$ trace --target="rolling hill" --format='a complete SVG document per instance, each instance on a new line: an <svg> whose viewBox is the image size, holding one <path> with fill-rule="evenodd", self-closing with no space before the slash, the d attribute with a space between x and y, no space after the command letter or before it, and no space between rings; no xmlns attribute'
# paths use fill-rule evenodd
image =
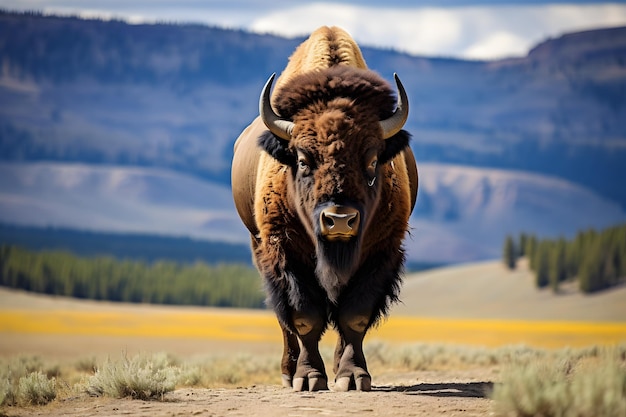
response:
<svg viewBox="0 0 626 417"><path fill-rule="evenodd" d="M565 286L561 294L555 294L549 289L537 290L534 284L534 275L528 270L526 261L521 262L515 271L508 271L501 262L487 262L457 265L409 275L405 279L401 295L401 303L395 307L392 313L403 316L506 320L524 320L581 321L588 322L609 321L626 322L626 286L621 286L589 296L579 293L574 285Z"/></svg>

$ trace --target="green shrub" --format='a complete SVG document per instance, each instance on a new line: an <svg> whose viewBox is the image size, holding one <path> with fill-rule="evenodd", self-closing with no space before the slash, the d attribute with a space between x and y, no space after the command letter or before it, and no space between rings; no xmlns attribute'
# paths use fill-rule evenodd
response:
<svg viewBox="0 0 626 417"><path fill-rule="evenodd" d="M17 396L18 404L25 405L45 405L56 398L56 379L54 378L49 379L43 372L38 371L22 377L19 379Z"/></svg>
<svg viewBox="0 0 626 417"><path fill-rule="evenodd" d="M495 385L492 395L496 416L537 416L550 417L565 416L588 417L616 417L626 415L626 368L623 357L623 347L612 351L607 349L576 353L564 351L559 355L532 363L516 363L509 366L503 373L500 383Z"/></svg>
<svg viewBox="0 0 626 417"><path fill-rule="evenodd" d="M88 381L87 391L90 395L99 396L104 395L119 398L129 397L137 399L163 398L164 394L174 390L178 379L179 372L164 355L138 355L130 359L123 357L119 362L106 361Z"/></svg>
<svg viewBox="0 0 626 417"><path fill-rule="evenodd" d="M28 357L24 356L0 361L0 406L5 405L44 405L56 398L57 393L55 377L60 374L60 369L58 364L44 364L39 357Z"/></svg>
<svg viewBox="0 0 626 417"><path fill-rule="evenodd" d="M0 406L11 403L11 399L13 398L13 388L10 379L7 377L2 376L0 379Z"/></svg>
<svg viewBox="0 0 626 417"><path fill-rule="evenodd" d="M572 408L577 416L626 416L626 370L623 366L619 366L614 362L604 361L597 366L594 366L584 372L577 373L571 382L572 404Z"/></svg>

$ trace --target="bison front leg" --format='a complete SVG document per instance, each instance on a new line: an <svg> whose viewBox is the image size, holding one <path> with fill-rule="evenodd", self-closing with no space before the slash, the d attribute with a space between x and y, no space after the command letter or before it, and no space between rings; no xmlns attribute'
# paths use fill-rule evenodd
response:
<svg viewBox="0 0 626 417"><path fill-rule="evenodd" d="M363 352L363 341L366 333L387 311L390 304L396 301L401 281L399 274L403 258L403 252L383 253L374 256L369 256L367 260L352 278L350 283L340 296L337 308L332 314L332 320L339 333L340 338L335 354L335 365L336 379L335 390L344 391L351 389L366 391L371 390L371 377L368 371L365 356Z"/></svg>
<svg viewBox="0 0 626 417"><path fill-rule="evenodd" d="M294 391L302 391L307 390L311 391L328 390L327 377L323 361L319 351L319 342L327 323L321 315L295 311L293 314L293 320L294 326L297 332L300 345L300 351L293 380L293 387Z"/></svg>
<svg viewBox="0 0 626 417"><path fill-rule="evenodd" d="M282 330L284 346L281 367L283 386L292 387L296 392L305 390L314 391L327 389L327 378L323 361L319 352L318 345L322 335L328 324L327 305L314 300L322 300L322 289L317 286L315 278L304 274L296 275L287 269L280 274L280 279L268 274L265 281L268 294L268 301L276 314Z"/></svg>
<svg viewBox="0 0 626 417"><path fill-rule="evenodd" d="M334 368L336 373L335 386L335 391L347 391L351 389L355 389L361 391L371 391L371 377L367 369L367 365L363 351L363 341L365 334L370 322L370 314L362 313L345 312L340 314L338 320L338 327L340 338L335 353L335 364Z"/></svg>
<svg viewBox="0 0 626 417"><path fill-rule="evenodd" d="M300 352L299 344L297 336L289 330L281 323L280 323L283 334L283 341L284 345L283 354L281 362L282 380L284 387L291 388L293 385L293 378L295 373Z"/></svg>

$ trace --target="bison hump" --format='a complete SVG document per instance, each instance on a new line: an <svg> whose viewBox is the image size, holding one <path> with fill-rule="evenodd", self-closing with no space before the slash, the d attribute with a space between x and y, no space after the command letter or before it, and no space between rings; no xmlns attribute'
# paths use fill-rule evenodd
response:
<svg viewBox="0 0 626 417"><path fill-rule="evenodd" d="M395 92L385 80L373 71L346 66L336 66L324 70L302 74L295 77L282 86L274 97L274 104L277 112L284 118L291 119L303 109L320 102L328 102L337 98L346 98L352 100L357 105L362 105L378 111L379 120L389 118L395 109L396 101Z"/></svg>

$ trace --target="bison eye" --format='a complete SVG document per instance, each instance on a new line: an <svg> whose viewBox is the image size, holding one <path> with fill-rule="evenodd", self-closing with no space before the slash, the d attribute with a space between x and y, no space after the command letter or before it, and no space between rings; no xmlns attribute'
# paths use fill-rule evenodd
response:
<svg viewBox="0 0 626 417"><path fill-rule="evenodd" d="M298 167L302 175L305 176L309 175L311 171L311 169L309 165L306 160L302 159L299 159L298 162Z"/></svg>
<svg viewBox="0 0 626 417"><path fill-rule="evenodd" d="M372 186L377 174L378 156L375 154L369 158L366 168L366 171L368 179L368 185L371 181L373 183L369 185Z"/></svg>
<svg viewBox="0 0 626 417"><path fill-rule="evenodd" d="M297 150L297 166L299 173L303 176L307 176L311 174L313 167L313 160L306 151L301 150Z"/></svg>

